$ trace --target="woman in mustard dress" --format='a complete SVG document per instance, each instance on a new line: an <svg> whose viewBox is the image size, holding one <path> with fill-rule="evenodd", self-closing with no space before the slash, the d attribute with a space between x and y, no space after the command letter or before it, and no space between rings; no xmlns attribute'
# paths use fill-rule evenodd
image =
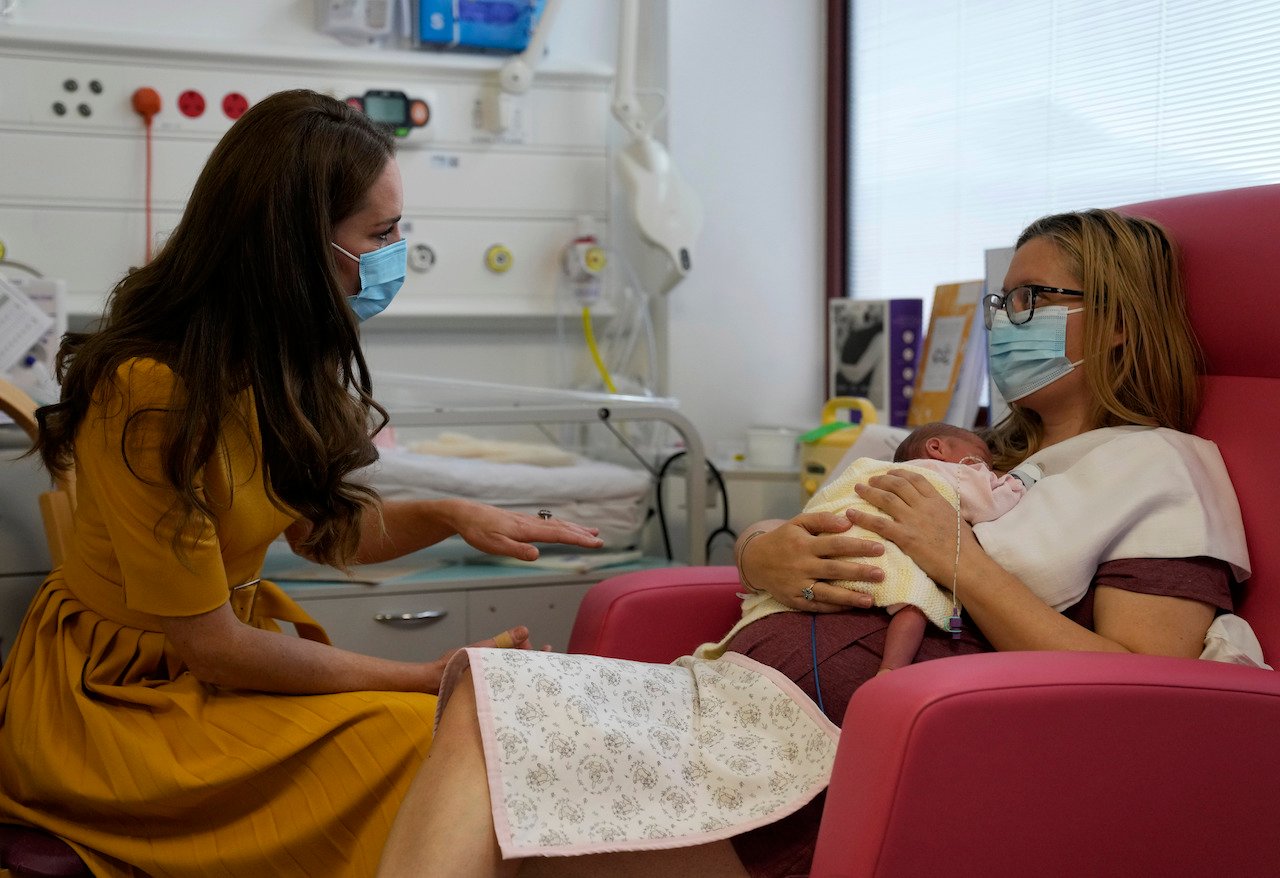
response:
<svg viewBox="0 0 1280 878"><path fill-rule="evenodd" d="M384 422L358 342L357 322L384 308L404 278L400 180L390 137L355 109L310 91L273 94L246 113L215 148L191 195L184 217L156 258L118 283L98 331L68 335L61 352L63 401L41 410L38 450L49 468L75 468L78 500L68 556L39 589L0 677L0 819L41 827L69 841L97 875L372 876L400 801L429 748L443 661L395 662L342 651L275 585L258 579L267 547L282 532L305 557L338 566L398 557L456 533L484 551L531 559L535 541L599 546L594 530L460 501L385 502L349 475L377 458L370 435ZM527 646L527 630L498 635L505 645ZM292 623L300 636L282 634L279 622Z"/></svg>

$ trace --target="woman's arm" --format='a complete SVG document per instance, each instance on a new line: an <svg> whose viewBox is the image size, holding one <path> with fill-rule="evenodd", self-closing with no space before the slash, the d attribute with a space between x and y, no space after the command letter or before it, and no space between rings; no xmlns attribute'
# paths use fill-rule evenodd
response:
<svg viewBox="0 0 1280 878"><path fill-rule="evenodd" d="M851 510L848 517L855 523L895 543L934 580L948 587L955 577L958 596L987 639L999 650L1069 650L1125 652L1198 657L1214 611L1209 605L1181 598L1137 593L1103 585L1096 590L1094 612L1095 632L1083 627L1045 604L1017 577L1000 567L980 546L967 523L960 527L960 552L957 566L955 511L921 475L897 469L857 487L858 494L886 514L882 516Z"/></svg>
<svg viewBox="0 0 1280 878"><path fill-rule="evenodd" d="M197 679L219 687L288 694L320 694L361 690L437 692L446 663L456 650L451 650L432 662L404 662L381 659L241 623L227 603L212 611L194 616L161 618L161 627L165 637ZM516 648L528 648L528 630L522 626L506 632ZM493 638L476 645L496 646Z"/></svg>
<svg viewBox="0 0 1280 878"><path fill-rule="evenodd" d="M885 549L879 543L847 535L851 523L846 517L828 513L803 513L789 520L765 520L744 529L735 546L735 555L743 584L753 589L767 591L772 597L788 607L813 612L831 612L872 606L871 596L832 584L832 580L875 582L883 579L883 571L877 567L846 559L881 555ZM801 595L805 588L811 588L816 599L809 601Z"/></svg>
<svg viewBox="0 0 1280 878"><path fill-rule="evenodd" d="M373 563L394 559L434 544L457 533L473 547L490 554L503 555L525 560L535 560L540 552L532 543L557 543L596 549L603 545L596 529L557 519L545 519L505 510L469 500L445 499L441 500L390 500L381 502L381 516L376 507L366 510L362 523L361 542L356 563ZM295 552L302 554L300 544L310 530L309 522L298 521L285 532Z"/></svg>

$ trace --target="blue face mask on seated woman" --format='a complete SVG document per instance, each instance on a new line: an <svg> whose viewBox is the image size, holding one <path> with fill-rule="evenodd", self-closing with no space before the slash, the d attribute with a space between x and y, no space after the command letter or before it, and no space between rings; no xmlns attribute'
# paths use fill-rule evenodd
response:
<svg viewBox="0 0 1280 878"><path fill-rule="evenodd" d="M988 339L989 371L1005 401L1015 401L1029 395L1068 374L1084 360L1072 363L1066 356L1066 324L1068 315L1080 312L1083 308L1069 309L1065 306L1050 306L1036 309L1032 320L1015 326L1004 311L995 312Z"/></svg>
<svg viewBox="0 0 1280 878"><path fill-rule="evenodd" d="M335 243L330 242L333 247L346 256L358 262L361 287L359 294L347 300L360 323L384 310L402 286L406 276L407 254L407 241L402 239L394 243L356 256Z"/></svg>

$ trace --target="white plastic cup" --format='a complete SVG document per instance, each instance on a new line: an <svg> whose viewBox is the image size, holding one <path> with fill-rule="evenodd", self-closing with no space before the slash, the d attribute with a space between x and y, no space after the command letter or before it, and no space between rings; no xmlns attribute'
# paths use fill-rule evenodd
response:
<svg viewBox="0 0 1280 878"><path fill-rule="evenodd" d="M799 432L793 429L784 427L755 427L747 429L747 462L751 465L763 468L773 468L780 469L793 468L796 464L796 458Z"/></svg>

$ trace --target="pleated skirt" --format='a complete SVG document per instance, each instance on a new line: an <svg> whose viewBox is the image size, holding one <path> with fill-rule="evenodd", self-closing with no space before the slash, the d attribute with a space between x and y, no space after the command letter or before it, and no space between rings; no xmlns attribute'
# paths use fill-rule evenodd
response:
<svg viewBox="0 0 1280 878"><path fill-rule="evenodd" d="M373 876L396 811L430 746L436 697L417 693L369 692L292 696L224 690L203 684L183 669L161 634L122 626L88 609L54 576L38 592L0 677L0 819L41 827L72 843L97 875L246 876Z"/></svg>

